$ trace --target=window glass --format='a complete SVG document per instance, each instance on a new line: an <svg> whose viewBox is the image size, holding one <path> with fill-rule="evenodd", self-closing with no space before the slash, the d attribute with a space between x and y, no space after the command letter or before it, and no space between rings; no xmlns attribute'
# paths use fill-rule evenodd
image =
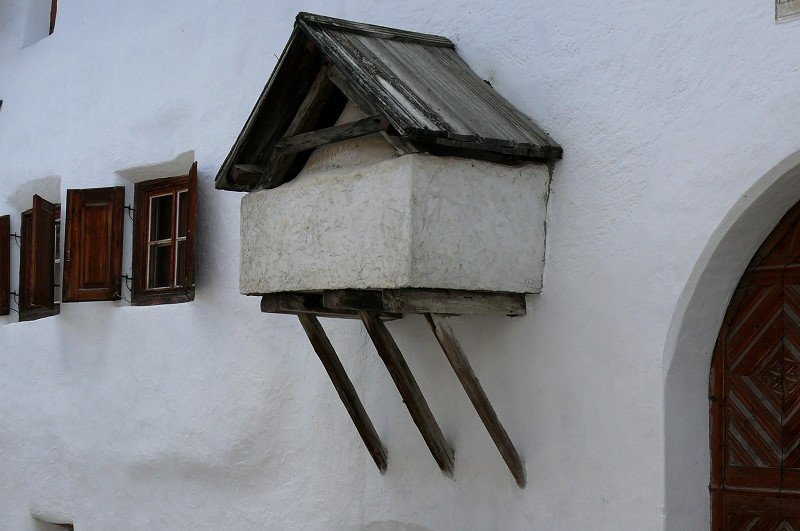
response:
<svg viewBox="0 0 800 531"><path fill-rule="evenodd" d="M151 197L150 214L150 241L152 242L172 239L172 203L173 195L166 195Z"/></svg>
<svg viewBox="0 0 800 531"><path fill-rule="evenodd" d="M149 250L148 281L148 288L165 288L170 287L170 257L171 246L168 242L164 244L151 244Z"/></svg>

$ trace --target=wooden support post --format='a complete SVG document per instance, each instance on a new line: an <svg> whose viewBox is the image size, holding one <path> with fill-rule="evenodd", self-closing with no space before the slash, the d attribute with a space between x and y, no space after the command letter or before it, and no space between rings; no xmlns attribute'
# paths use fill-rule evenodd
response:
<svg viewBox="0 0 800 531"><path fill-rule="evenodd" d="M426 318L440 345L495 444L520 488L525 488L527 482L525 466L511 440L498 418L478 379L475 375L463 350L455 336L446 317L442 315L427 313Z"/></svg>
<svg viewBox="0 0 800 531"><path fill-rule="evenodd" d="M313 314L298 314L299 319L313 347L323 364L370 454L381 473L384 473L387 467L387 453L348 376L318 319Z"/></svg>
<svg viewBox="0 0 800 531"><path fill-rule="evenodd" d="M438 465L447 476L453 477L454 463L454 453L447 443L421 392L417 383L403 357L401 352L385 325L375 312L359 310L359 314L379 354L395 383L413 419Z"/></svg>

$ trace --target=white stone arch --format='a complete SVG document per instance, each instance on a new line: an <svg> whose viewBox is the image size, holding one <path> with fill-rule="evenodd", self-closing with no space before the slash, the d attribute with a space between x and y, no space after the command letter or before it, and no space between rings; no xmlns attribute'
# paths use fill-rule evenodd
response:
<svg viewBox="0 0 800 531"><path fill-rule="evenodd" d="M665 529L671 530L708 529L710 518L710 498L708 490L710 471L708 392L709 374L713 349L724 315L736 286L753 255L787 211L800 200L800 150L785 159L760 178L733 206L708 240L679 298L667 335L663 363L664 370L665 488Z"/></svg>

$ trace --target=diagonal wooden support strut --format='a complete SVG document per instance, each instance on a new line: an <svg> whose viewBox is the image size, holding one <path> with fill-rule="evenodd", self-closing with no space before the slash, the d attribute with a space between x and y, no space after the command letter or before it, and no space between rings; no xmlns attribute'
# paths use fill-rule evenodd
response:
<svg viewBox="0 0 800 531"><path fill-rule="evenodd" d="M301 313L298 317L313 347L323 364L362 439L381 473L385 472L387 465L387 453L351 382L334 349L317 318L313 314Z"/></svg>
<svg viewBox="0 0 800 531"><path fill-rule="evenodd" d="M495 444L520 488L525 488L527 482L525 466L506 431L499 420L488 398L474 373L464 352L454 334L446 317L442 315L427 313L426 318L440 345Z"/></svg>
<svg viewBox="0 0 800 531"><path fill-rule="evenodd" d="M395 383L413 419L438 465L445 474L452 478L454 466L454 453L447 443L414 378L399 349L385 325L375 312L360 310L358 312L379 354Z"/></svg>

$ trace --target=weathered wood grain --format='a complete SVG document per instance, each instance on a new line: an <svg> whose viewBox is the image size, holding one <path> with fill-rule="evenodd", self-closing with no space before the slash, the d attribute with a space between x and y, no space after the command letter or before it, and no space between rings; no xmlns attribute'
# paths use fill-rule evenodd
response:
<svg viewBox="0 0 800 531"><path fill-rule="evenodd" d="M520 316L525 315L526 311L525 294L477 292L453 290L419 289L405 289L401 290L383 290L383 311L402 313L431 313L461 315L497 315Z"/></svg>
<svg viewBox="0 0 800 531"><path fill-rule="evenodd" d="M356 86L343 74L336 68L331 66L328 71L329 78L349 100L356 104L362 112L368 115L377 115L381 113L378 108L362 90ZM404 139L401 134L397 132L390 118L389 122L392 127L388 130L381 131L381 135L395 150L399 156L420 152L420 149Z"/></svg>
<svg viewBox="0 0 800 531"><path fill-rule="evenodd" d="M496 315L521 316L526 314L525 294L484 292L436 289L393 289L389 290L330 290L323 293L324 307L345 311L364 310L388 313L403 314L407 313L418 314L434 313L456 315Z"/></svg>
<svg viewBox="0 0 800 531"><path fill-rule="evenodd" d="M327 71L328 77L347 98L355 103L366 115L375 115L380 113L379 109L371 100L368 94L361 88L352 83L349 78L334 66L330 66Z"/></svg>
<svg viewBox="0 0 800 531"><path fill-rule="evenodd" d="M323 293L323 303L325 307L345 311L352 311L363 310L375 312L384 312L383 299L382 291L378 290L328 290Z"/></svg>
<svg viewBox="0 0 800 531"><path fill-rule="evenodd" d="M322 317L352 319L360 319L356 310L337 307L330 308L324 303L322 294L318 293L274 293L262 295L261 306L261 312L269 313L297 315L306 313ZM402 318L402 314L382 312L378 316L383 320L393 320Z"/></svg>
<svg viewBox="0 0 800 531"><path fill-rule="evenodd" d="M305 12L300 12L297 17L297 23L318 29L324 28L370 36L379 36L386 39L397 40L403 40L422 43L432 46L455 47L454 43L448 39L440 36L396 29L375 25L343 20Z"/></svg>
<svg viewBox="0 0 800 531"><path fill-rule="evenodd" d="M395 127L407 140L413 131L416 140L423 141L438 137L461 142L470 142L472 148L496 148L497 144L516 149L515 157L525 157L530 151L558 157L560 153L555 142L528 117L520 112L473 72L452 48L431 46L424 43L383 38L378 34L369 35L337 30L333 27L314 27L309 32L309 36L340 71L387 116Z"/></svg>
<svg viewBox="0 0 800 531"><path fill-rule="evenodd" d="M356 428L380 472L384 473L387 467L387 452L337 354L319 321L315 316L310 314L300 313L298 318L314 349L321 361Z"/></svg>
<svg viewBox="0 0 800 531"><path fill-rule="evenodd" d="M284 155L312 149L336 142L347 140L384 131L388 128L388 122L379 115L376 115L352 122L336 126L299 134L283 138L275 147L275 154Z"/></svg>
<svg viewBox="0 0 800 531"><path fill-rule="evenodd" d="M280 139L332 126L344 107L345 98L355 102L367 116L382 115L392 127L380 132L400 155L424 151L436 155L472 158L506 164L536 161L550 164L562 157L562 150L536 123L506 100L481 78L461 59L447 38L301 13L297 19L292 36L252 114L222 167L217 179L217 188L240 190L275 187L297 175L307 160L308 150L291 153L275 151ZM321 66L330 65L329 79L338 87L328 99L313 96ZM263 166L262 175L254 185L251 173L236 170L237 165ZM305 119L315 107L326 120Z"/></svg>
<svg viewBox="0 0 800 531"><path fill-rule="evenodd" d="M387 368L426 444L440 468L447 476L452 477L454 469L454 452L447 443L410 369L404 359L400 350L385 325L374 312L359 311L359 315L367 330L379 355Z"/></svg>
<svg viewBox="0 0 800 531"><path fill-rule="evenodd" d="M356 319L360 319L356 311L335 311L324 307L319 298L312 295L308 295L289 293L278 293L272 294L262 295L261 310L264 313L288 314L292 315L312 314L324 317Z"/></svg>
<svg viewBox="0 0 800 531"><path fill-rule="evenodd" d="M429 325L469 398L499 451L519 487L525 488L527 481L525 466L510 438L500 421L472 368L446 317L435 313L429 313L425 316Z"/></svg>

